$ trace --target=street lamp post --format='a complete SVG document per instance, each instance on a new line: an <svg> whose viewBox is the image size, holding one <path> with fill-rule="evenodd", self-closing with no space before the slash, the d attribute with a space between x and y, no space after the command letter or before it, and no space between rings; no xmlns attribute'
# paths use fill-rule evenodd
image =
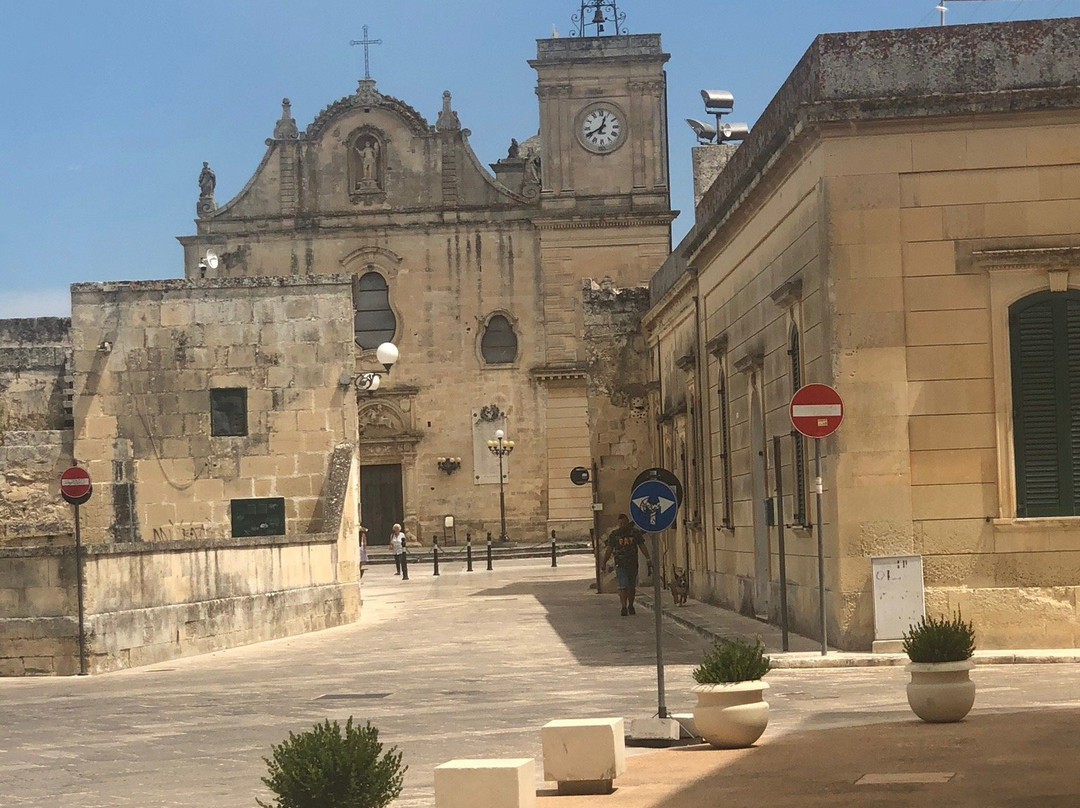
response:
<svg viewBox="0 0 1080 808"><path fill-rule="evenodd" d="M514 449L514 441L505 439L505 432L501 429L497 429L495 435L495 440L487 440L487 447L492 454L498 457L499 465L499 491L501 532L500 541L507 541L505 510L504 479L503 468L503 458L509 455Z"/></svg>

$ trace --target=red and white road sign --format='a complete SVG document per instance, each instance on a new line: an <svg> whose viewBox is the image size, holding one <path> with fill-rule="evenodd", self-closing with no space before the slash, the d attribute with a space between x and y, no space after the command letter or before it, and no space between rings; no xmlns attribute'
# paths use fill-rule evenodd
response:
<svg viewBox="0 0 1080 808"><path fill-rule="evenodd" d="M841 424L844 414L843 402L839 394L831 387L821 384L810 384L802 387L792 397L789 408L791 421L796 430L807 437L818 438L825 437L833 433Z"/></svg>
<svg viewBox="0 0 1080 808"><path fill-rule="evenodd" d="M92 486L90 476L84 469L77 467L70 467L61 474L60 487L60 492L63 498L69 502L81 500L91 492Z"/></svg>

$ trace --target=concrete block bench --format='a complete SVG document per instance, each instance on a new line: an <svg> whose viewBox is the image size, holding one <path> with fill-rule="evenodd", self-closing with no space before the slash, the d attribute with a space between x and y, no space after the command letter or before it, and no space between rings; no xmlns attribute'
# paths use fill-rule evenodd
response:
<svg viewBox="0 0 1080 808"><path fill-rule="evenodd" d="M623 718L600 718L596 719L568 719L551 721L542 728L542 742L545 779L557 781L559 794L604 794L612 792L613 780L627 770Z"/></svg>
<svg viewBox="0 0 1080 808"><path fill-rule="evenodd" d="M535 761L532 757L515 759L457 759L437 766L434 771L435 803L437 808L536 808Z"/></svg>

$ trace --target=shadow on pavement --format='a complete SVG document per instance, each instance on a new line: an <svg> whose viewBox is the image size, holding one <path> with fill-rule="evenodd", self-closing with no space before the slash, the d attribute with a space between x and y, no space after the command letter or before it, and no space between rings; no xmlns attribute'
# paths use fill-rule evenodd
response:
<svg viewBox="0 0 1080 808"><path fill-rule="evenodd" d="M794 733L749 750L727 751L701 746L672 750L636 759L629 773L618 782L624 799L617 805L656 808L683 808L687 806L731 806L773 808L812 808L816 806L870 806L892 808L927 805L947 805L951 808L1074 808L1080 804L1080 709L980 714L977 709L959 724L929 725L915 719L901 722ZM946 782L856 784L865 775L898 776ZM658 783L667 782L672 788L656 790ZM561 802L564 808L573 808L574 803Z"/></svg>
<svg viewBox="0 0 1080 808"><path fill-rule="evenodd" d="M619 601L616 595L598 595L588 588L590 580L522 582L479 591L469 596L479 598L533 596L546 610L548 621L579 664L590 666L635 666L655 663L654 613L649 609L639 607L635 616L622 617L619 613ZM695 634L664 621L664 664L681 665L697 665L708 642Z"/></svg>

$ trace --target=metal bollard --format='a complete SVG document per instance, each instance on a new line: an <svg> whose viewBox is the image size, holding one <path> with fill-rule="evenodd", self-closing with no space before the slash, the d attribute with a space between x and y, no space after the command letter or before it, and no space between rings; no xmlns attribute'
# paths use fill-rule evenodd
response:
<svg viewBox="0 0 1080 808"><path fill-rule="evenodd" d="M436 538L433 544L433 576L440 576L439 565L439 546Z"/></svg>
<svg viewBox="0 0 1080 808"><path fill-rule="evenodd" d="M492 560L492 536L489 531L487 534L487 570L490 571L493 569Z"/></svg>
<svg viewBox="0 0 1080 808"><path fill-rule="evenodd" d="M555 530L551 530L551 568L557 568L557 557L556 534Z"/></svg>
<svg viewBox="0 0 1080 808"><path fill-rule="evenodd" d="M467 541L466 550L467 572L473 572L473 564L471 540L471 533L467 531L466 537Z"/></svg>
<svg viewBox="0 0 1080 808"><path fill-rule="evenodd" d="M401 560L402 572L401 581L409 580L408 571L407 551L404 547Z"/></svg>

